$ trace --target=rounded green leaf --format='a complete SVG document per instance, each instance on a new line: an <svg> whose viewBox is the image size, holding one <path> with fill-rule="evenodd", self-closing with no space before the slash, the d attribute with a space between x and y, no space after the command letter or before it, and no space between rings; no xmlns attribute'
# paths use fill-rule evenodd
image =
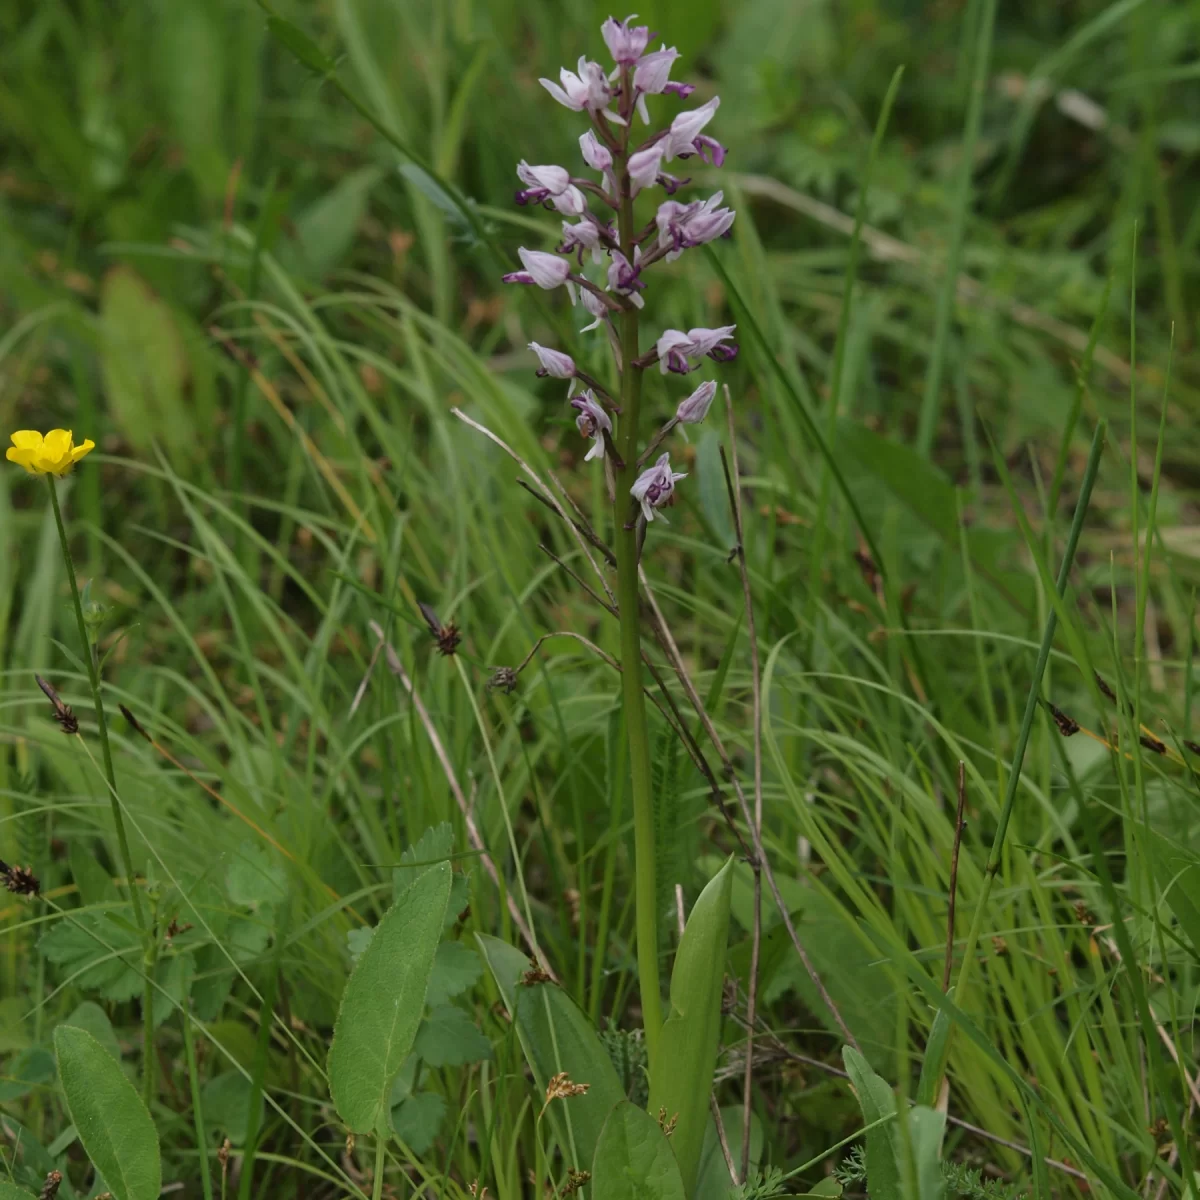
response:
<svg viewBox="0 0 1200 1200"><path fill-rule="evenodd" d="M75 1026L61 1025L53 1033L59 1073L70 1115L86 1152L116 1200L157 1200L161 1186L161 1169L158 1136L150 1116L132 1084L106 1048L88 1032Z"/></svg>
<svg viewBox="0 0 1200 1200"><path fill-rule="evenodd" d="M605 1122L597 1145L592 1170L592 1194L595 1200L686 1200L684 1184L672 1147L655 1119L625 1099L614 1108Z"/></svg>
<svg viewBox="0 0 1200 1200"><path fill-rule="evenodd" d="M0 1181L0 1200L34 1200L33 1194L6 1181Z"/></svg>
<svg viewBox="0 0 1200 1200"><path fill-rule="evenodd" d="M346 983L327 1063L331 1095L339 1116L353 1132L363 1134L374 1132L388 1116L392 1084L411 1049L423 1015L426 993L449 896L452 872L448 863L440 863L421 874L384 916Z"/></svg>

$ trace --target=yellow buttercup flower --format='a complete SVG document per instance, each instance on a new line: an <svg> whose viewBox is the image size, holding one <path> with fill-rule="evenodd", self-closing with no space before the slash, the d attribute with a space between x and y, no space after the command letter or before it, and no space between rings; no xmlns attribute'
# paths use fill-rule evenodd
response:
<svg viewBox="0 0 1200 1200"><path fill-rule="evenodd" d="M71 430L55 429L43 436L40 432L29 430L15 431L11 436L12 446L6 450L6 459L22 466L31 474L52 474L60 477L66 475L74 465L94 448L95 443L89 438L79 445L74 444Z"/></svg>

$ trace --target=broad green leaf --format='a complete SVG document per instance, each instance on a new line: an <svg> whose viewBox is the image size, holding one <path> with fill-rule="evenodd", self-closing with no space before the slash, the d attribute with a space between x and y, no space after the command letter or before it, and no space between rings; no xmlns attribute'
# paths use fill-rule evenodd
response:
<svg viewBox="0 0 1200 1200"><path fill-rule="evenodd" d="M32 1046L22 1050L7 1061L0 1076L0 1102L10 1102L21 1098L53 1079L55 1071L54 1057L42 1046Z"/></svg>
<svg viewBox="0 0 1200 1200"><path fill-rule="evenodd" d="M450 890L451 871L448 863L439 863L420 876L385 915L346 984L328 1058L331 1097L340 1117L352 1131L364 1134L374 1132L387 1114L391 1084L412 1048L423 1013L426 992Z"/></svg>
<svg viewBox="0 0 1200 1200"><path fill-rule="evenodd" d="M239 1071L231 1070L220 1073L206 1082L201 1093L201 1103L206 1126L228 1137L234 1145L241 1145L245 1138L248 1121L253 1084ZM262 1119L263 1099L261 1091L257 1094L257 1106L259 1110L259 1127Z"/></svg>
<svg viewBox="0 0 1200 1200"><path fill-rule="evenodd" d="M943 1200L944 1184L941 1166L941 1150L945 1127L945 1115L925 1106L917 1106L909 1111L909 1129L910 1145L918 1194L916 1200Z"/></svg>
<svg viewBox="0 0 1200 1200"><path fill-rule="evenodd" d="M893 1029L899 1000L892 972L873 945L860 934L862 923L819 891L783 877L778 883L791 912L802 942L820 979L875 1070L887 1073L892 1067L894 1048L889 1031ZM764 912L767 928L761 944L759 984L763 1002L769 1004L792 988L808 1007L835 1037L841 1032L799 958L783 924L769 910ZM748 863L735 863L731 911L736 922L749 932L753 917L753 875ZM730 949L730 965L744 982L749 968L751 941L750 936Z"/></svg>
<svg viewBox="0 0 1200 1200"><path fill-rule="evenodd" d="M432 1067L461 1066L491 1057L491 1044L475 1025L464 1010L451 1003L434 1007L418 1031L413 1051L425 1062Z"/></svg>
<svg viewBox="0 0 1200 1200"><path fill-rule="evenodd" d="M691 913L679 944L670 984L670 1009L662 1031L656 1062L651 1064L649 1110L655 1113L665 1108L668 1119L677 1119L671 1142L688 1196L693 1192L710 1111L710 1097L719 1041L722 995L726 960L734 861L732 855L701 893Z"/></svg>
<svg viewBox="0 0 1200 1200"><path fill-rule="evenodd" d="M81 989L98 991L103 997L116 1001L130 1000L142 991L141 962L142 948L136 935L121 923L109 919L108 910L76 912L58 922L40 939L39 946L47 958L61 968L61 978L71 977L73 983Z"/></svg>
<svg viewBox="0 0 1200 1200"><path fill-rule="evenodd" d="M469 990L479 980L483 967L478 952L460 941L445 941L438 945L426 1003L435 1007Z"/></svg>
<svg viewBox="0 0 1200 1200"><path fill-rule="evenodd" d="M298 242L299 256L280 255L285 265L296 267L305 274L319 279L341 262L353 242L366 211L370 191L381 178L382 173L377 167L364 167L347 175L297 217L294 228Z"/></svg>
<svg viewBox="0 0 1200 1200"><path fill-rule="evenodd" d="M867 1186L872 1200L904 1200L902 1184L901 1165L895 1120L869 1130L866 1135ZM896 1099L892 1088L872 1070L864 1057L852 1047L846 1046L843 1050L844 1063L860 1107L866 1126L896 1113Z"/></svg>
<svg viewBox="0 0 1200 1200"><path fill-rule="evenodd" d="M597 1145L592 1167L592 1194L595 1200L685 1200L688 1194L671 1144L654 1118L627 1100L622 1100L612 1111L605 1122Z"/></svg>
<svg viewBox="0 0 1200 1200"><path fill-rule="evenodd" d="M62 1024L55 1030L54 1039L60 1078L71 1118L87 1155L104 1179L115 1200L157 1200L161 1187L161 1168L158 1138L153 1121L134 1088L110 1054L89 1032Z"/></svg>
<svg viewBox="0 0 1200 1200"><path fill-rule="evenodd" d="M305 66L316 74L330 74L334 68L334 63L324 54L310 37L295 25L283 18L273 15L268 17L267 24L270 33L283 45Z"/></svg>
<svg viewBox="0 0 1200 1200"><path fill-rule="evenodd" d="M100 362L109 407L123 434L135 449L148 455L157 440L176 452L192 448L196 438L190 409L184 394L190 371L187 352L177 321L166 303L130 268L121 266L108 271L102 284L100 302L101 338Z"/></svg>
<svg viewBox="0 0 1200 1200"><path fill-rule="evenodd" d="M0 1181L0 1200L34 1200L33 1193L24 1190L6 1181Z"/></svg>
<svg viewBox="0 0 1200 1200"><path fill-rule="evenodd" d="M396 898L432 864L449 859L453 852L453 828L447 821L428 828L416 842L401 853L400 860L401 865L393 869L393 893Z"/></svg>
<svg viewBox="0 0 1200 1200"><path fill-rule="evenodd" d="M221 195L229 166L220 140L224 124L223 102L226 86L228 16L209 0L174 0L159 11L154 27L153 59L157 71L165 115L174 139L181 147L193 176L210 199Z"/></svg>
<svg viewBox="0 0 1200 1200"><path fill-rule="evenodd" d="M544 1095L549 1077L564 1070L573 1082L590 1084L587 1094L551 1102L546 1114L558 1127L560 1145L575 1158L569 1165L579 1170L589 1170L600 1135L609 1113L626 1095L608 1054L590 1022L563 990L552 983L521 984L521 977L529 968L529 960L522 952L496 938L480 934L476 937L518 1033L518 1037L540 1093Z"/></svg>
<svg viewBox="0 0 1200 1200"><path fill-rule="evenodd" d="M1151 833L1152 856L1156 879L1164 894L1164 898L1178 922L1182 933L1191 943L1196 954L1200 957L1200 859L1185 846L1156 833Z"/></svg>
<svg viewBox="0 0 1200 1200"><path fill-rule="evenodd" d="M232 903L252 909L281 901L286 895L287 875L279 858L257 842L247 839L242 841L232 856L225 873L226 891Z"/></svg>
<svg viewBox="0 0 1200 1200"><path fill-rule="evenodd" d="M72 877L79 890L80 900L86 906L117 903L121 899L118 889L86 843L80 840L72 841L69 856L69 861Z"/></svg>
<svg viewBox="0 0 1200 1200"><path fill-rule="evenodd" d="M119 1043L108 1016L99 1005L91 1001L84 1001L64 1020L63 1024L82 1029L91 1034L118 1062L122 1056Z"/></svg>
<svg viewBox="0 0 1200 1200"><path fill-rule="evenodd" d="M445 1099L438 1093L424 1091L413 1094L391 1110L392 1127L398 1136L414 1154L423 1155L432 1145L439 1131L446 1112Z"/></svg>

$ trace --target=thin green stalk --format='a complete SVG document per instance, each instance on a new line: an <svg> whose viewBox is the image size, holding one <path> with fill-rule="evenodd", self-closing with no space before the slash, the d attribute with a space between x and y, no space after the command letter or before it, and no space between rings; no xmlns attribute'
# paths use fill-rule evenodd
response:
<svg viewBox="0 0 1200 1200"><path fill-rule="evenodd" d="M376 1151L372 1193L372 1200L381 1200L383 1187L384 1168L386 1144L387 1140L384 1135L376 1133Z"/></svg>
<svg viewBox="0 0 1200 1200"><path fill-rule="evenodd" d="M1057 609L1052 606L1046 622L1018 736L1001 811L964 950L956 988L956 1003L961 1008L966 1008L967 986L987 911L992 885L999 870L1001 857L1022 774L1022 766L1039 700L1042 679L1052 649L1057 623ZM1105 440L1106 424L1101 421L1095 433L1056 583L1058 598L1063 598L1085 519Z"/></svg>
<svg viewBox="0 0 1200 1200"><path fill-rule="evenodd" d="M92 642L87 629L68 539L57 494L55 477L47 474L46 478L71 590L84 661L87 667L101 746L105 776L109 786L109 798L136 923L144 937L146 933L146 925L140 895L136 889L133 863L117 793L111 750L104 708L101 696L98 664L92 653Z"/></svg>
<svg viewBox="0 0 1200 1200"><path fill-rule="evenodd" d="M46 479L71 591L84 662L87 668L101 745L103 765L112 813L136 924L143 938L144 989L142 1002L143 1016L143 1097L148 1109L151 1103L153 1086L153 974L156 946L152 930L147 926L135 880L133 862L119 802L105 712L100 692L100 672L98 650L89 634L85 620L72 557L58 497L55 477L47 474Z"/></svg>
<svg viewBox="0 0 1200 1200"><path fill-rule="evenodd" d="M180 1013L195 1132L204 1200L213 1200L213 1193L206 1132L201 1102L200 1088L195 1049L194 1036L191 1025L191 1016L187 1009L186 997Z"/></svg>
<svg viewBox="0 0 1200 1200"><path fill-rule="evenodd" d="M635 852L636 940L639 986L649 1067L653 1073L662 1022L658 956L655 832L650 747L642 679L640 611L638 575L638 541L636 523L630 519L630 487L635 476L638 453L638 429L641 394L641 371L633 365L639 354L639 313L632 306L620 316L621 373L621 466L615 470L614 529L617 564L623 706L630 756ZM624 155L620 156L618 181L621 198L619 221L623 254L632 262L634 215Z"/></svg>

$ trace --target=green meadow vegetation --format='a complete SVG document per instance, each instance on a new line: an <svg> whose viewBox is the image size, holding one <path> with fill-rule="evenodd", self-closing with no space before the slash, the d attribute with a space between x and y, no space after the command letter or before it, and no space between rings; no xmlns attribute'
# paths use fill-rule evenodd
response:
<svg viewBox="0 0 1200 1200"><path fill-rule="evenodd" d="M579 159L590 116L558 103L537 80L612 59L592 0L10 0L0 8L0 438L19 434L0 474L0 1139L0 1200L585 1197L589 1200L760 1200L793 1195L901 1200L1196 1200L1200 1189L1200 715L1194 712L1200 304L1200 8L1174 0L644 0L640 14L691 95L651 88L649 130L631 109L633 58L606 83L617 118L592 117L613 177ZM562 287L500 282L523 266L543 285L572 193L550 174L517 180L517 162L559 164L619 202L575 307ZM643 280L614 272L668 196L655 166L635 198L641 140L671 123L681 206L720 192L737 219L690 241L684 216ZM693 338L662 366L649 353L669 328ZM703 136L671 121L721 96ZM690 391L712 381L659 444L649 445Z"/></svg>

